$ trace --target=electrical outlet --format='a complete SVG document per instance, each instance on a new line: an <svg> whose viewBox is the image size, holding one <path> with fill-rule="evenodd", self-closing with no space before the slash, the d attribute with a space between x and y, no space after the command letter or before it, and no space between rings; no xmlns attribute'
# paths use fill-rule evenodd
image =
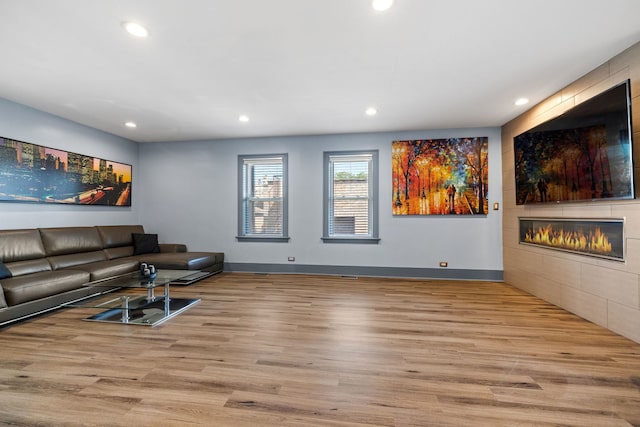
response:
<svg viewBox="0 0 640 427"><path fill-rule="evenodd" d="M288 259L289 262L295 262L295 257L291 256L289 256Z"/></svg>
<svg viewBox="0 0 640 427"><path fill-rule="evenodd" d="M440 261L442 262L439 262L439 266L442 267L448 267L448 262L444 261Z"/></svg>

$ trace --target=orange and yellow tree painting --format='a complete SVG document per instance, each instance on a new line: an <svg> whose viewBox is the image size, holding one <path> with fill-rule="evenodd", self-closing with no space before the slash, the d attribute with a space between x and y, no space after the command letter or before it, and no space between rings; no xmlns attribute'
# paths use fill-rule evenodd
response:
<svg viewBox="0 0 640 427"><path fill-rule="evenodd" d="M470 138L457 138L422 140L392 141L392 207L394 215L486 215L488 210L488 137L472 137Z"/></svg>

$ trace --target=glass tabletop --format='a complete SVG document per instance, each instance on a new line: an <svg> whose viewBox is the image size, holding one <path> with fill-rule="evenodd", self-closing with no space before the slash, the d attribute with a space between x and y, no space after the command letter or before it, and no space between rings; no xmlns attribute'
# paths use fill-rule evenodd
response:
<svg viewBox="0 0 640 427"><path fill-rule="evenodd" d="M88 308L100 308L105 309L118 308L122 307L125 300L129 308L134 309L145 305L157 299L162 299L163 296L156 297L153 291L156 288L162 286L168 287L172 281L193 274L193 271L187 270L160 270L153 279L141 276L139 272L129 274L94 283L90 286L97 288L110 288L106 290L97 291L95 295L88 298L63 304L64 307ZM142 293L122 295L115 295L114 292L125 288L130 289L134 288L147 289L147 293Z"/></svg>
<svg viewBox="0 0 640 427"><path fill-rule="evenodd" d="M133 288L145 288L145 289L157 287L165 285L170 282L193 274L194 272L190 270L159 270L154 278L144 277L138 271L125 275L112 278L98 282L92 283L91 286L98 287L110 287Z"/></svg>

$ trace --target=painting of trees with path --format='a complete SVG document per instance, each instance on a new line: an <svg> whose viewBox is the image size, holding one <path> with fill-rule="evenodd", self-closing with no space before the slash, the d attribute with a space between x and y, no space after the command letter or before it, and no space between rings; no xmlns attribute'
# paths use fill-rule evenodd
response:
<svg viewBox="0 0 640 427"><path fill-rule="evenodd" d="M394 215L486 215L488 211L488 137L472 137L468 138L392 141L392 210Z"/></svg>

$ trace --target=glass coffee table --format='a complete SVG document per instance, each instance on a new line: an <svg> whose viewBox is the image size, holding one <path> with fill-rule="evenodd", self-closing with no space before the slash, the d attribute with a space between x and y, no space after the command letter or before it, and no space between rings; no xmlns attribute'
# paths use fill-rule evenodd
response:
<svg viewBox="0 0 640 427"><path fill-rule="evenodd" d="M82 320L90 321L149 326L155 326L181 313L199 302L201 298L170 298L170 284L175 281L194 274L194 271L184 270L159 270L155 278L151 279L143 277L137 272L93 284L92 287L105 288L105 291L89 299L68 303L62 306L67 307L102 309L103 311ZM145 289L147 293L128 293L124 295L113 295L112 292L126 289ZM156 288L162 288L162 295L156 295Z"/></svg>

